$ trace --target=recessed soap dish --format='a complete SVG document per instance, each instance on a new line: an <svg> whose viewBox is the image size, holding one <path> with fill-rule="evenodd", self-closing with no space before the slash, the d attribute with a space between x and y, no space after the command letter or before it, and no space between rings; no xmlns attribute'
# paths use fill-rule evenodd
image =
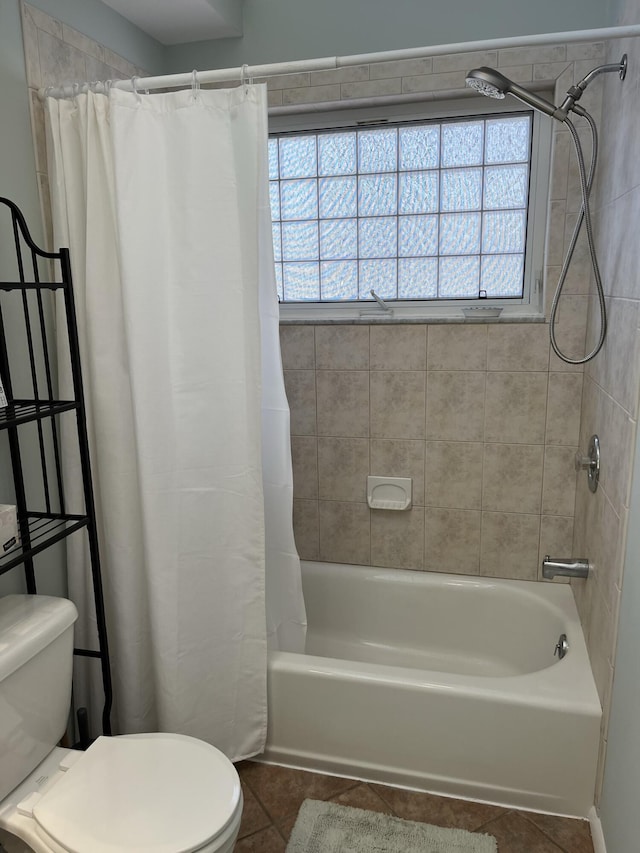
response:
<svg viewBox="0 0 640 853"><path fill-rule="evenodd" d="M412 479L376 476L367 476L367 501L370 508L377 509L402 511L410 509L412 505Z"/></svg>
<svg viewBox="0 0 640 853"><path fill-rule="evenodd" d="M499 317L501 314L503 309L501 307L479 306L469 306L461 309L465 317L469 319L479 320Z"/></svg>

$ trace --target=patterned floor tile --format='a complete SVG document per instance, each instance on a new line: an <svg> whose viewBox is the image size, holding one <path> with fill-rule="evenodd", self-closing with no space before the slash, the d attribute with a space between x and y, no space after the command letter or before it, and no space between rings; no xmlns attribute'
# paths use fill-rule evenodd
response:
<svg viewBox="0 0 640 853"><path fill-rule="evenodd" d="M307 798L326 800L359 784L356 780L327 776L311 772L276 766L249 762L239 770L241 778L249 786L271 818L277 821L297 812L303 801Z"/></svg>
<svg viewBox="0 0 640 853"><path fill-rule="evenodd" d="M458 828L474 831L491 820L504 814L506 809L496 806L404 790L371 783L372 790L388 803L397 816L405 819L430 823L443 827Z"/></svg>
<svg viewBox="0 0 640 853"><path fill-rule="evenodd" d="M482 832L493 836L497 839L499 853L566 853L530 822L517 813L509 812L482 827Z"/></svg>

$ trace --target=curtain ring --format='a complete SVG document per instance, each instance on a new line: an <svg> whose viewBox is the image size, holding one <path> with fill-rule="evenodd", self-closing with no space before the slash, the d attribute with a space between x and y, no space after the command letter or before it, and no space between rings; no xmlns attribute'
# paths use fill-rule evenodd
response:
<svg viewBox="0 0 640 853"><path fill-rule="evenodd" d="M192 72L192 92L193 100L196 101L200 90L200 83L198 79L198 74L196 68Z"/></svg>
<svg viewBox="0 0 640 853"><path fill-rule="evenodd" d="M248 84L252 82L251 79L248 64L243 64L241 68L241 86L243 86L245 90L245 94L248 93Z"/></svg>
<svg viewBox="0 0 640 853"><path fill-rule="evenodd" d="M140 79L136 76L133 76L131 79L132 90L140 104L142 102L142 98L138 90L137 85L137 81Z"/></svg>

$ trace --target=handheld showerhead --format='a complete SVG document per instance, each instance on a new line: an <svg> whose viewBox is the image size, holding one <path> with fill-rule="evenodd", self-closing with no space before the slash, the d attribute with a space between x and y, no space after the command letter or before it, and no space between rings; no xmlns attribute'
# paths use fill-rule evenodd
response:
<svg viewBox="0 0 640 853"><path fill-rule="evenodd" d="M509 88L510 81L500 73L487 67L481 67L470 71L467 75L466 80L466 85L471 88L486 96L497 99L504 99Z"/></svg>
<svg viewBox="0 0 640 853"><path fill-rule="evenodd" d="M494 98L501 99L509 94L524 102L525 104L559 120L564 120L566 114L545 99L525 89L496 70L485 66L469 71L466 78L466 85L484 95Z"/></svg>
<svg viewBox="0 0 640 853"><path fill-rule="evenodd" d="M561 121L567 121L568 112L572 111L584 116L584 111L577 103L584 91L593 79L603 73L614 71L618 73L621 80L625 79L627 68L627 57L625 53L620 62L599 66L588 73L581 81L570 88L562 104L558 107L540 96L524 88L494 69L487 67L482 67L468 71L466 78L466 85L484 95L492 98L501 99L510 94L529 106L540 111L549 116Z"/></svg>

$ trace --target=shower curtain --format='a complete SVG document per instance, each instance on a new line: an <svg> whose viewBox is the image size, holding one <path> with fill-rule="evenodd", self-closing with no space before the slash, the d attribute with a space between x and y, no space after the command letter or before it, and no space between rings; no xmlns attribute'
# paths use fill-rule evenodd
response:
<svg viewBox="0 0 640 853"><path fill-rule="evenodd" d="M189 90L149 96L112 89L108 95L89 93L66 100L46 99L47 134L55 245L70 247L83 362L114 685L114 729L122 733L161 730L193 735L216 745L234 760L261 752L266 734L266 645L302 650L306 622L291 521L292 491L288 410L282 377L268 197L266 88L262 85L215 91ZM75 644L91 642L94 621L85 542L77 536L67 539L70 594L84 615ZM75 705L88 705L97 722L102 700L95 662L77 662ZM81 502L81 485L72 441L64 438L63 454L69 502ZM60 394L70 387L62 314L58 310Z"/></svg>

